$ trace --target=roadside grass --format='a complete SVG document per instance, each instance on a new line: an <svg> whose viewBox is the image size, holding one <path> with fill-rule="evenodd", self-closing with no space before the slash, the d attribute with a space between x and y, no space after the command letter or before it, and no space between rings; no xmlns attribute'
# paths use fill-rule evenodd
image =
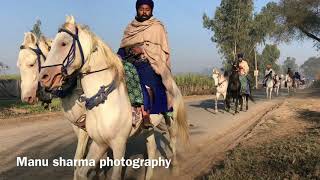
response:
<svg viewBox="0 0 320 180"><path fill-rule="evenodd" d="M195 95L206 95L213 94L213 93L215 90L214 85L214 81L211 77L203 75L198 74L194 74L188 73L190 74L183 74L177 75L175 76L175 80L177 84L181 91L182 95L186 96Z"/></svg>
<svg viewBox="0 0 320 180"><path fill-rule="evenodd" d="M19 80L20 79L20 75L16 74L11 74L7 75L0 75L0 80L13 80L11 79L15 80Z"/></svg>
<svg viewBox="0 0 320 180"><path fill-rule="evenodd" d="M319 179L320 175L320 127L309 129L304 132L281 140L266 144L262 143L254 147L249 148L240 146L228 154L226 160L212 171L211 175L204 178L211 180L220 179Z"/></svg>
<svg viewBox="0 0 320 180"><path fill-rule="evenodd" d="M199 179L217 180L236 179L289 179L320 179L320 111L301 109L297 111L297 118L277 121L276 123L280 127L272 126L263 131L258 130L259 134L255 134L232 150L227 153L225 160L214 167L209 174L198 178ZM289 132L285 135L281 136L274 135L281 132ZM316 109L316 106L309 106L315 109ZM292 127L296 127L294 130L290 129Z"/></svg>
<svg viewBox="0 0 320 180"><path fill-rule="evenodd" d="M9 117L23 115L36 113L49 112L49 110L44 108L41 104L42 103L39 103L32 105L25 103L23 103L19 100L0 100L0 118L7 118ZM52 111L57 111L61 110L61 103L59 99L53 99L52 103L50 104L51 110Z"/></svg>

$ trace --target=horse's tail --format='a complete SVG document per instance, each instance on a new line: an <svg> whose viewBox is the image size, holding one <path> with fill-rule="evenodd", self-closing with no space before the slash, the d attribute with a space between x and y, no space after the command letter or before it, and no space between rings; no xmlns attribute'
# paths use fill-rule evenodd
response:
<svg viewBox="0 0 320 180"><path fill-rule="evenodd" d="M178 134L181 139L185 144L189 144L189 126L187 121L187 117L185 109L185 105L182 96L180 96L178 101L179 101L177 112L177 117L176 122L177 120L177 126Z"/></svg>

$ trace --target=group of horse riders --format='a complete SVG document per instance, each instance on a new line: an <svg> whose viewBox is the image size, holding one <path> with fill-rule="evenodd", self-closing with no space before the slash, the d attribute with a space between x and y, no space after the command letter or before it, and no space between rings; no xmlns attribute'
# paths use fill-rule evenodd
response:
<svg viewBox="0 0 320 180"><path fill-rule="evenodd" d="M274 84L278 84L277 83L278 80L274 77L277 75L275 71L273 70L271 65L269 64L268 64L265 71L265 75L263 81L263 86L266 87L266 83L268 79L268 78L272 78L274 80ZM297 72L293 73L291 69L292 68L288 68L286 75L292 79L293 81L292 86L293 86L296 84L294 83L297 79L300 82L302 82L301 76L299 72ZM287 87L287 85L285 82L285 87ZM281 80L281 77L279 77L279 80Z"/></svg>
<svg viewBox="0 0 320 180"><path fill-rule="evenodd" d="M250 94L250 85L248 77L249 69L250 71L248 63L244 58L243 52L236 55L238 59L237 61L233 63L233 66L237 67L239 74L239 78L241 85L241 93ZM278 83L276 78L274 77L278 74L272 69L272 65L270 64L268 64L265 71L264 78L262 82L263 83L263 87L266 87L266 83L268 79L268 78L272 78L274 82L274 85ZM302 78L301 80L301 75L297 72L293 73L291 69L292 68L288 68L286 75L292 79L294 81L298 80L299 82L303 82ZM281 78L279 75L279 80L281 80ZM296 83L293 83L293 87L294 85Z"/></svg>

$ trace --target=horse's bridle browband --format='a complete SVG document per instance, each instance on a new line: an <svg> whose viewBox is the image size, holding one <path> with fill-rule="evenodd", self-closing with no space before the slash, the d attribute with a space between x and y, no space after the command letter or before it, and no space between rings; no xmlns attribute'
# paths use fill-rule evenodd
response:
<svg viewBox="0 0 320 180"><path fill-rule="evenodd" d="M20 50L25 49L29 49L33 51L37 56L38 68L39 73L41 69L41 55L44 59L45 62L46 58L46 57L43 53L39 47L38 43L36 43L36 49L30 47L26 47L23 45L20 46Z"/></svg>

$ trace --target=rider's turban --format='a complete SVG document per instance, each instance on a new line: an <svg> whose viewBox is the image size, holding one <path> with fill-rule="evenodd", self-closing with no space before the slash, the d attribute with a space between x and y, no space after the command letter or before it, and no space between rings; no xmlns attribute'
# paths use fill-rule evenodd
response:
<svg viewBox="0 0 320 180"><path fill-rule="evenodd" d="M136 10L137 8L137 11L140 6L145 4L150 6L152 10L154 8L154 4L153 0L137 0L136 3Z"/></svg>

